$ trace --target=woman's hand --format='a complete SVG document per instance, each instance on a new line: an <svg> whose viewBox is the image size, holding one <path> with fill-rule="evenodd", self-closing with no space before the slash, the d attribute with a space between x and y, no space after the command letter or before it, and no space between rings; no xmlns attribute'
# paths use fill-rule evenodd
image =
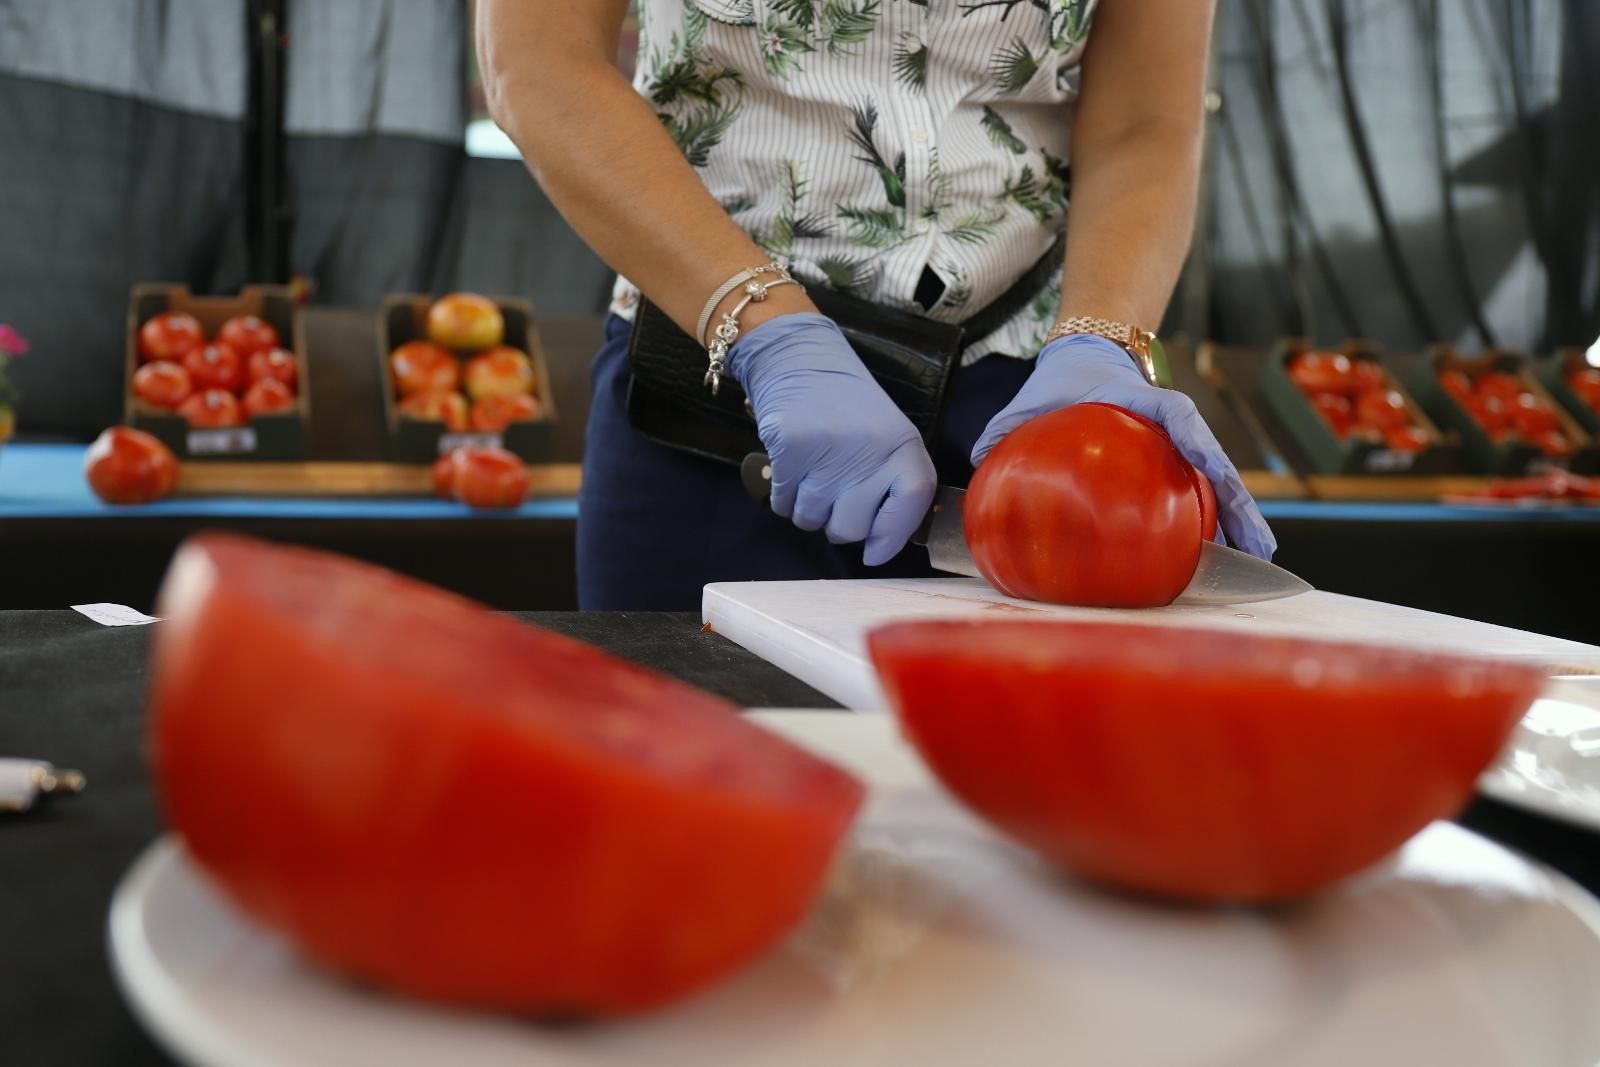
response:
<svg viewBox="0 0 1600 1067"><path fill-rule="evenodd" d="M741 338L732 348L728 369L749 397L772 467L772 510L804 530L825 529L830 541L841 544L865 541L864 563L882 565L901 551L930 508L936 488L936 472L917 430L866 370L835 324L818 313L795 313L772 319Z"/></svg>
<svg viewBox="0 0 1600 1067"><path fill-rule="evenodd" d="M1043 348L1033 373L1009 405L993 417L973 449L972 462L976 466L996 443L1013 429L1037 415L1077 403L1098 402L1123 407L1162 425L1182 454L1210 480L1217 496L1220 525L1231 544L1262 559L1270 559L1277 546L1274 537L1232 464L1186 394L1149 385L1136 368L1127 352L1111 341L1093 335L1077 334L1054 340Z"/></svg>

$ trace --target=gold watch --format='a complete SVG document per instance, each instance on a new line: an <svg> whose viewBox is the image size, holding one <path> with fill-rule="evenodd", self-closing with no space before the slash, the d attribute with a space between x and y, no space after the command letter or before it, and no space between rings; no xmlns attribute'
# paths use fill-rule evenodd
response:
<svg viewBox="0 0 1600 1067"><path fill-rule="evenodd" d="M1140 372L1151 385L1170 389L1172 382L1170 370L1164 349L1154 333L1129 324L1087 316L1075 316L1058 321L1046 336L1046 343L1061 337L1073 334L1090 334L1111 341L1126 350Z"/></svg>

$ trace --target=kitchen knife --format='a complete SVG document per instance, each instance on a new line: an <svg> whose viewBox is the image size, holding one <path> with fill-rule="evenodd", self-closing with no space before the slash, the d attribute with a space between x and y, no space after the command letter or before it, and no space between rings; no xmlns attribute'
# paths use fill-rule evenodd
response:
<svg viewBox="0 0 1600 1067"><path fill-rule="evenodd" d="M1284 598L1311 591L1313 587L1287 570L1240 551L1209 541L1202 543L1199 563L1193 577L1176 602L1198 604L1237 604ZM931 566L941 571L981 578L965 539L963 524L964 490L940 485L927 517L910 540L927 548ZM763 501L770 496L771 463L764 454L754 453L746 457L741 468L741 479L749 494Z"/></svg>

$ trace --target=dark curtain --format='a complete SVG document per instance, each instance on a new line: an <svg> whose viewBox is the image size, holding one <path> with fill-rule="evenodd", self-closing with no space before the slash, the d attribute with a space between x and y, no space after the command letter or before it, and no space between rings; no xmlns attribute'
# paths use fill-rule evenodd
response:
<svg viewBox="0 0 1600 1067"><path fill-rule="evenodd" d="M1211 121L1206 194L1208 221L1195 246L1205 258L1211 336L1237 343L1261 343L1286 334L1304 334L1328 343L1360 335L1403 351L1440 339L1474 348L1493 342L1541 351L1557 344L1590 344L1600 332L1600 127L1594 61L1600 53L1600 7L1591 0L1221 0L1214 77L1220 106Z"/></svg>
<svg viewBox="0 0 1600 1067"><path fill-rule="evenodd" d="M232 292L249 281L244 128L248 71L246 4L237 0L0 0L0 320L16 326L34 345L29 357L12 365L23 399L19 428L26 433L86 437L121 418L125 319L129 285L144 281L181 281L197 292ZM469 289L530 299L543 313L597 314L605 305L611 275L561 220L517 161L469 158L464 150L468 29L461 0L293 0L288 4L285 95L290 268L319 303L375 308L385 293Z"/></svg>

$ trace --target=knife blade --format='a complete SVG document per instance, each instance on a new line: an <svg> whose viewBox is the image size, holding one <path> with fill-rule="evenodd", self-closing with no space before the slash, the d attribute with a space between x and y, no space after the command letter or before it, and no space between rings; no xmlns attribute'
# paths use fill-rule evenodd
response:
<svg viewBox="0 0 1600 1067"><path fill-rule="evenodd" d="M1236 549L1208 541L1202 543L1197 570L1175 603L1200 604L1238 604L1285 598L1313 590L1312 586L1291 572ZM949 573L982 578L971 556L964 534L964 490L941 484L926 518L910 541L927 548L932 568ZM770 494L770 462L765 454L753 453L745 458L740 475L747 490L755 499L766 500Z"/></svg>

